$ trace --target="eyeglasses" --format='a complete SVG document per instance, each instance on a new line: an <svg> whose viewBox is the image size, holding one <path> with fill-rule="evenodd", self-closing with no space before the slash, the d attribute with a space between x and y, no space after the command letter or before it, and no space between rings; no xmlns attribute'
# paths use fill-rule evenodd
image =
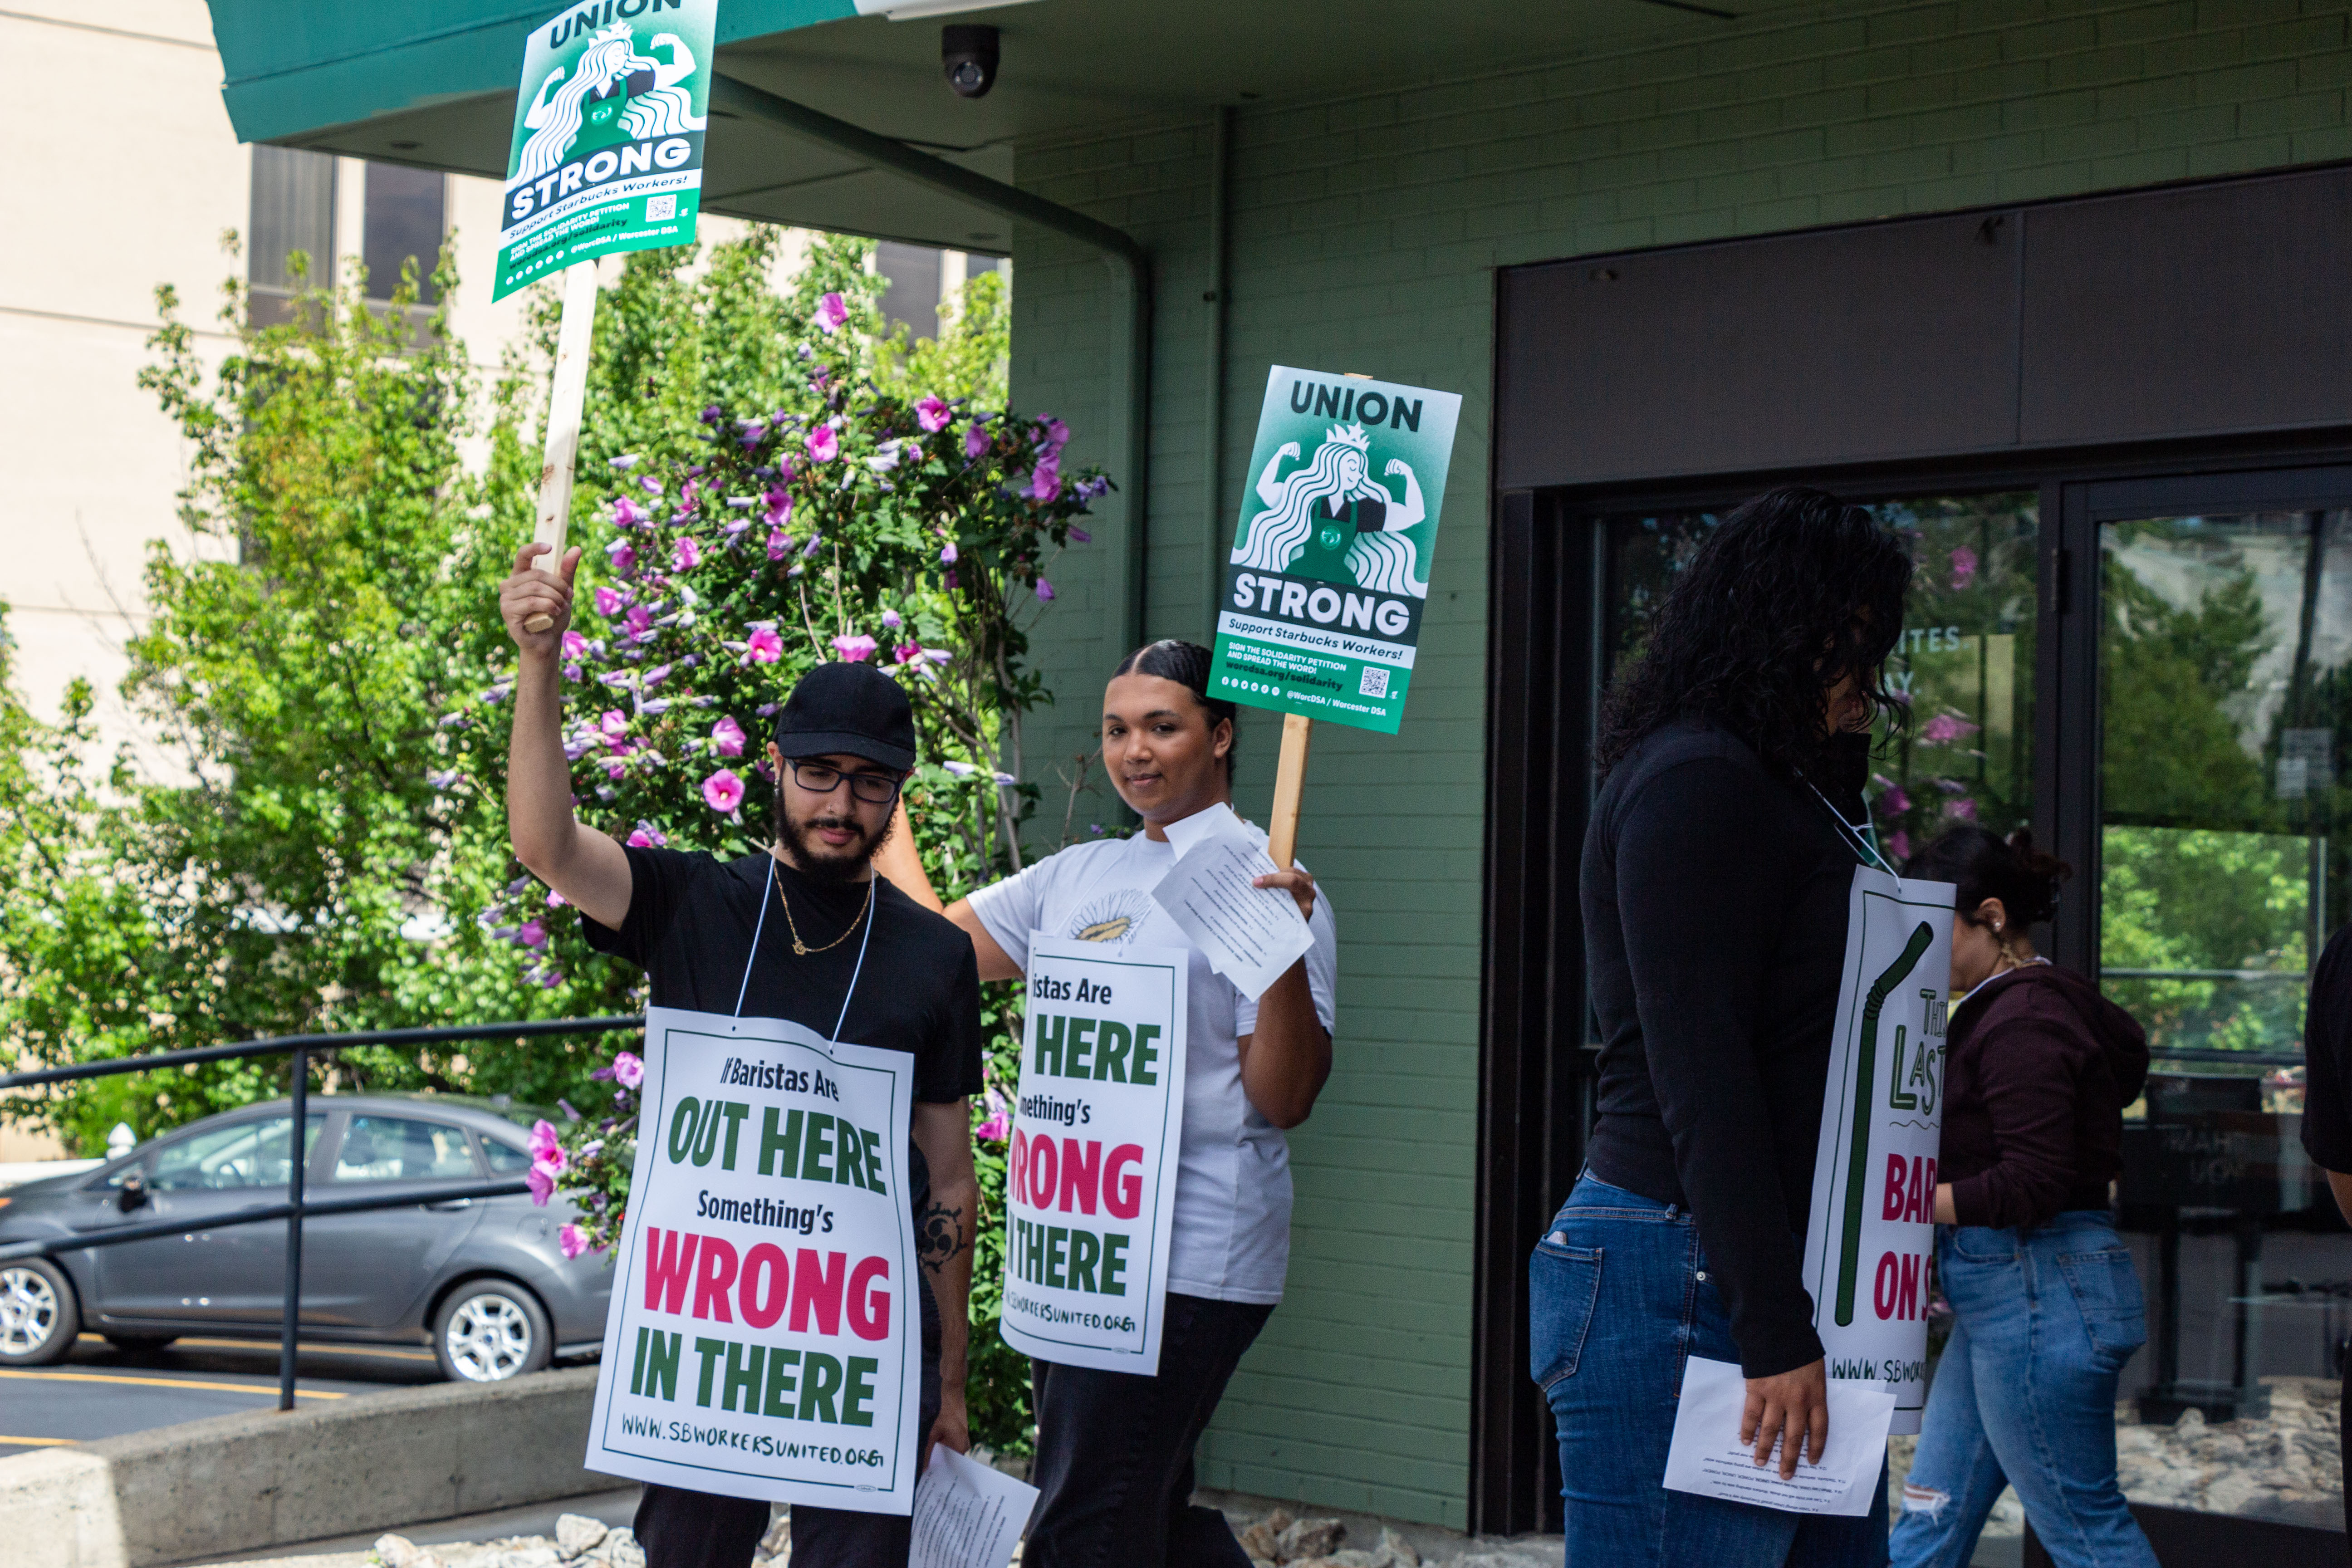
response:
<svg viewBox="0 0 2352 1568"><path fill-rule="evenodd" d="M797 784L812 793L828 795L835 791L845 779L856 800L873 805L890 805L897 799L903 781L898 776L882 773L847 773L828 764L793 759L787 761Z"/></svg>

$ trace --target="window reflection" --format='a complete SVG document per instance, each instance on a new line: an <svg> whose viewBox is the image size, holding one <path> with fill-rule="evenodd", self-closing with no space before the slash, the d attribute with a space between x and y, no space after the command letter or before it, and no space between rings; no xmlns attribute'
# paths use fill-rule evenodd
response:
<svg viewBox="0 0 2352 1568"><path fill-rule="evenodd" d="M2150 1306L2150 1343L2126 1373L2119 1448L2124 1488L2135 1501L2326 1525L2340 1521L2339 1350L2352 1319L2352 1244L2300 1145L2301 1045L2308 970L2342 900L2334 826L2341 711L2352 699L2352 514L2326 510L2132 520L2101 527L2102 827L2098 924L2102 988L2146 1025L2157 1059L2145 1098L2127 1113L2119 1201Z"/></svg>

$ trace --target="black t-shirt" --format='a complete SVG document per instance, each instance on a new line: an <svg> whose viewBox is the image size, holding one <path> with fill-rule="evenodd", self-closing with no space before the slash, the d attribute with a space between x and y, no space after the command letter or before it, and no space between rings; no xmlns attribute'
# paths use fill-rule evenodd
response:
<svg viewBox="0 0 2352 1568"><path fill-rule="evenodd" d="M1681 722L1649 736L1615 765L1595 800L1581 863L1581 906L1592 1004L1601 1033L1596 1124L1586 1162L1600 1180L1691 1211L1748 1377L1769 1376L1809 1363L1823 1354L1801 1279L1801 1256L1858 852L1844 842L1827 806L1801 779L1775 776L1747 744L1714 726ZM1822 790L1852 820L1862 814L1852 783L1822 778Z"/></svg>
<svg viewBox="0 0 2352 1568"><path fill-rule="evenodd" d="M618 931L583 918L591 947L637 964L648 973L651 1005L731 1016L742 1016L783 1018L833 1039L866 1046L913 1054L915 1100L943 1104L982 1092L982 1058L976 956L970 938L942 917L915 903L884 879L875 889L874 928L858 971L864 929L849 930L866 904L867 885L820 883L762 851L726 863L709 854L627 846L632 876L630 908ZM909 1151L910 1197L919 1216L928 1199L928 1168L918 1149ZM793 953L793 927L806 945L824 951ZM855 971L859 973L844 1018L842 1006ZM755 929L759 934L759 956L750 961Z"/></svg>
<svg viewBox="0 0 2352 1568"><path fill-rule="evenodd" d="M2326 1170L2352 1173L2352 925L2339 929L2326 944L2311 978L2305 1030L2306 1085L2300 1138L2310 1158Z"/></svg>

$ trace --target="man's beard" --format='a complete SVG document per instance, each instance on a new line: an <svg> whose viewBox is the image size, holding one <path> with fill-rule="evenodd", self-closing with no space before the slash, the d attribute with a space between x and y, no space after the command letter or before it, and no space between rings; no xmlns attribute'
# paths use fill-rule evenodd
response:
<svg viewBox="0 0 2352 1568"><path fill-rule="evenodd" d="M788 849L793 863L814 881L843 884L861 880L873 857L892 832L894 819L887 816L881 826L869 835L856 818L825 812L801 823L793 821L779 796L772 815L777 838ZM837 848L814 837L820 828L843 828L861 836L849 845Z"/></svg>

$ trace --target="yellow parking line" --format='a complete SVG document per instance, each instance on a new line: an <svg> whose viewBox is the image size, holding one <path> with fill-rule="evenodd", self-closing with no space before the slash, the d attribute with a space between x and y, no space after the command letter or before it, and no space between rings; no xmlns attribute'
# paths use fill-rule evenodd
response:
<svg viewBox="0 0 2352 1568"><path fill-rule="evenodd" d="M75 1381L230 1392L256 1395L268 1395L276 1391L264 1384L231 1384L159 1377L146 1377L73 1372L57 1372L0 1369L0 1379L30 1379L58 1381ZM348 1396L342 1392L325 1392L297 1389L298 1397L337 1399Z"/></svg>
<svg viewBox="0 0 2352 1568"><path fill-rule="evenodd" d="M76 1446L79 1440L59 1438L28 1437L0 1436L0 1446L51 1447L56 1446Z"/></svg>
<svg viewBox="0 0 2352 1568"><path fill-rule="evenodd" d="M320 1344L303 1342L298 1347L300 1354L341 1354L427 1361L436 1358L429 1352L352 1344ZM210 1348L236 1349L277 1353L278 1346L267 1341L252 1340L181 1339L179 1345Z"/></svg>

